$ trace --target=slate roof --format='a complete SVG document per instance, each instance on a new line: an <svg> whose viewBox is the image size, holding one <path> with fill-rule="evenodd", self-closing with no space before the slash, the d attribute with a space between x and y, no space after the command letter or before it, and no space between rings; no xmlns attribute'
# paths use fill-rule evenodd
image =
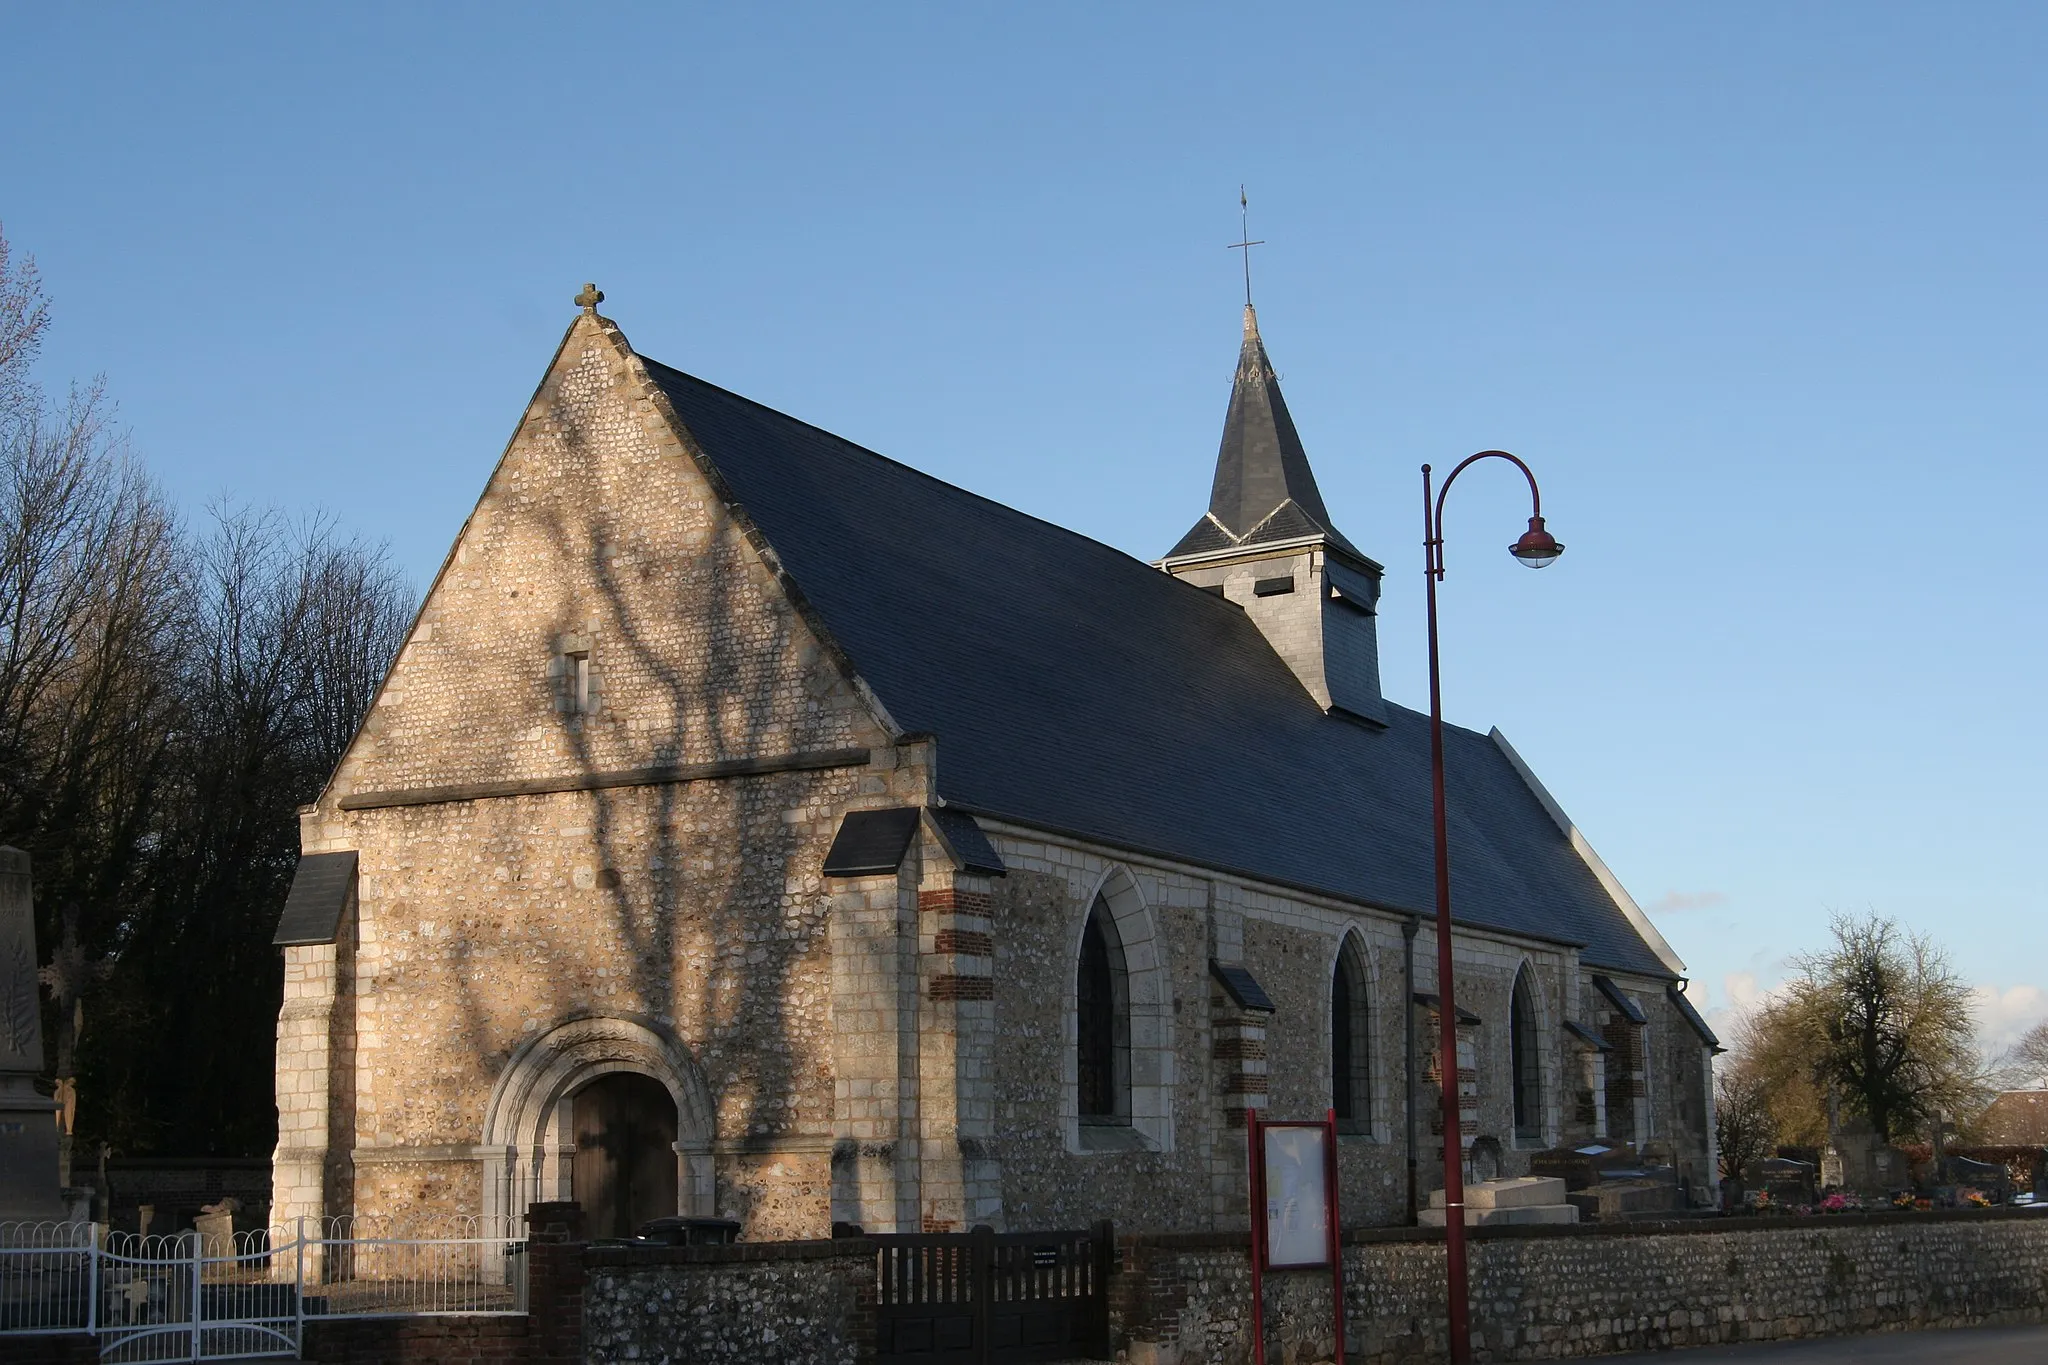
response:
<svg viewBox="0 0 2048 1365"><path fill-rule="evenodd" d="M331 943L335 938L356 874L358 854L353 851L301 855L273 940L274 947Z"/></svg>
<svg viewBox="0 0 2048 1365"><path fill-rule="evenodd" d="M1169 551L1168 559L1236 547L1314 536L1323 537L1357 557L1359 552L1334 528L1259 334L1254 309L1248 304L1244 315L1244 336L1221 440L1208 513Z"/></svg>
<svg viewBox="0 0 2048 1365"><path fill-rule="evenodd" d="M1384 730L1323 712L1240 609L1117 550L936 479L698 379L648 360L650 375L875 693L902 726L937 735L939 796L975 813L1410 913L1433 912L1427 716L1390 703ZM1454 909L1458 921L1581 945L1588 965L1671 978L1489 737L1446 727Z"/></svg>

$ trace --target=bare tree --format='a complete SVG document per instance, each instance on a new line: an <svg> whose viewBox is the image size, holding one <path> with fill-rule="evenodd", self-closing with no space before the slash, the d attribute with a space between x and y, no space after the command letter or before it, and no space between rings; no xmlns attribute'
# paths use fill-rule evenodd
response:
<svg viewBox="0 0 2048 1365"><path fill-rule="evenodd" d="M1777 1126L1769 1101L1769 1087L1762 1074L1738 1058L1720 1068L1715 1077L1715 1132L1721 1176L1740 1180L1744 1171L1756 1162L1772 1155L1777 1139Z"/></svg>
<svg viewBox="0 0 2048 1365"><path fill-rule="evenodd" d="M48 305L33 258L26 258L15 264L4 231L0 229L0 416L15 411L31 388L28 373L49 322Z"/></svg>
<svg viewBox="0 0 2048 1365"><path fill-rule="evenodd" d="M345 747L401 638L410 610L410 592L379 550L339 536L324 517L294 523L277 513L222 505L213 509L205 538L187 544L190 581L178 717L155 825L158 834L147 875L149 897L115 979L125 996L154 1002L147 1029L127 1036L111 1121L134 1125L126 1140L193 1154L258 1150L272 1138L271 1057L247 1040L270 1037L281 992L280 964L269 941L298 853L296 809L316 795ZM191 1050L194 1037L241 1039L240 1045Z"/></svg>
<svg viewBox="0 0 2048 1365"><path fill-rule="evenodd" d="M274 1141L268 1048L282 984L270 937L296 854L296 808L315 794L347 744L404 631L412 596L381 548L339 535L329 521L218 507L196 535L185 529L129 451L99 383L52 400L28 373L51 316L32 262L16 262L0 237L0 840L31 850L37 871L37 907L59 1091L88 1136L110 1138L129 1151L258 1153Z"/></svg>
<svg viewBox="0 0 2048 1365"><path fill-rule="evenodd" d="M2048 1086L2048 1020L2035 1025L2001 1056L1993 1073L1998 1089L2024 1089Z"/></svg>

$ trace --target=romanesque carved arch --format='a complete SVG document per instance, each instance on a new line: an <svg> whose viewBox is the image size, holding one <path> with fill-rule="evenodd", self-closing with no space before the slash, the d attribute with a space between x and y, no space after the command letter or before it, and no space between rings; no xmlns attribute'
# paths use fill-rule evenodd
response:
<svg viewBox="0 0 2048 1365"><path fill-rule="evenodd" d="M576 1089L603 1075L624 1071L649 1076L665 1086L677 1108L678 1189L683 1212L710 1213L713 1196L711 1150L717 1121L710 1091L687 1045L660 1022L638 1015L578 1014L562 1020L523 1044L510 1058L494 1086L485 1114L482 1139L485 1165L485 1213L517 1215L530 1201L568 1198L568 1153L572 1142L569 1098Z"/></svg>
<svg viewBox="0 0 2048 1365"><path fill-rule="evenodd" d="M1130 870L1117 863L1107 867L1079 901L1068 925L1065 982L1062 1112L1069 1151L1112 1149L1166 1151L1172 1148L1172 1092L1176 1074L1172 1024L1172 993L1165 947L1154 915ZM1077 1055L1078 1027L1077 968L1089 914L1100 903L1112 919L1122 966L1122 1002L1127 1020L1127 1123L1121 1131L1080 1122Z"/></svg>

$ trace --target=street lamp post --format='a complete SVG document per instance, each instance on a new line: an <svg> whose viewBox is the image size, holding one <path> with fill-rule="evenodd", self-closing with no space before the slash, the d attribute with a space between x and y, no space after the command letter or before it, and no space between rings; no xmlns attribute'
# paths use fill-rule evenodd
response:
<svg viewBox="0 0 2048 1365"><path fill-rule="evenodd" d="M1448 1310L1451 1365L1469 1365L1471 1358L1462 1158L1462 1113L1459 1101L1459 1076L1451 930L1451 908L1438 640L1437 585L1444 573L1442 525L1444 499L1457 476L1480 459L1499 458L1512 462L1527 479L1533 500L1529 528L1509 550L1517 560L1532 568L1548 567L1565 548L1544 528L1539 492L1532 472L1522 460L1506 451L1488 450L1471 455L1453 469L1432 497L1431 465L1423 464L1431 747L1440 1036L1439 1068L1442 1090Z"/></svg>

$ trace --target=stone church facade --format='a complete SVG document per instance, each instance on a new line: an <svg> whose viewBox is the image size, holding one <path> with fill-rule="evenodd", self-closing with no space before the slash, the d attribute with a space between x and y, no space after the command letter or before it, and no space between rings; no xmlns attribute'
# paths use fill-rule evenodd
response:
<svg viewBox="0 0 2048 1365"><path fill-rule="evenodd" d="M278 1028L274 1216L511 1215L533 1200L578 1197L605 1234L661 1212L736 1217L750 1239L824 1237L836 1222L887 1230L1070 1226L1107 1216L1128 1230L1244 1226L1244 1113L1339 1118L1346 1220L1399 1224L1441 1179L1424 719L1380 697L1375 632L1379 569L1331 526L1249 310L1210 513L1156 566L1001 507L639 356L587 295L348 753L302 823L303 859L280 928L287 988ZM1536 1151L1609 1138L1669 1161L1703 1202L1713 1183L1710 1034L1676 987L1683 966L1502 737L1455 729L1450 736L1464 1141L1480 1169L1518 1174Z"/></svg>

